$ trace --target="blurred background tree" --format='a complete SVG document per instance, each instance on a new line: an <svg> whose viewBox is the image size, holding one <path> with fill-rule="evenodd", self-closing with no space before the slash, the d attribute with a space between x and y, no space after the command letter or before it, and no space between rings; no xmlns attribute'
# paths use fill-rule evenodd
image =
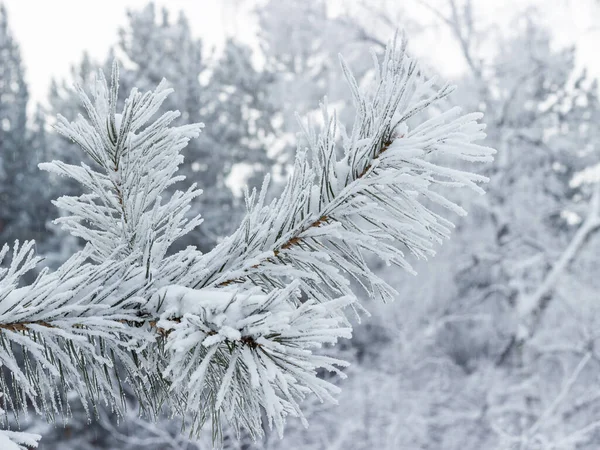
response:
<svg viewBox="0 0 600 450"><path fill-rule="evenodd" d="M41 111L37 110L32 121L28 125L27 110L29 95L24 76L24 70L18 45L12 36L5 7L0 4L0 153L2 157L0 161L0 201L2 205L0 213L0 233L4 241L21 240L35 238L41 245L46 238L45 225L51 206L48 202L50 198L45 188L46 177L38 171L37 164L45 159L46 132Z"/></svg>

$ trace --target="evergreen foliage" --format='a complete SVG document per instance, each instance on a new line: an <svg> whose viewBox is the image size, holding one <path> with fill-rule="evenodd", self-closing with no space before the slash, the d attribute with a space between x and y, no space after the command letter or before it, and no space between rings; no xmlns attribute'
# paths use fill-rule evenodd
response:
<svg viewBox="0 0 600 450"><path fill-rule="evenodd" d="M54 203L68 214L58 219L63 228L87 244L56 271L42 270L34 282L20 287L22 277L38 264L30 242L14 246L12 259L0 278L0 361L6 370L0 379L0 389L6 398L7 412L17 418L29 402L50 420L69 415L69 392L76 392L91 416L102 401L122 415L126 402L124 382L133 389L143 413L155 419L163 407L186 420L194 435L210 420L215 441L220 441L222 419L226 419L237 433L244 429L256 438L263 434L263 419L281 435L288 416L303 417L300 403L311 393L322 401L334 402L338 387L318 374L323 370L339 373L346 364L323 353L321 348L351 335L347 313L363 310L349 280L354 278L371 299L391 300L394 290L370 270L366 255L375 254L385 262L412 271L407 252L420 259L434 254L434 245L448 236L453 224L441 215L442 208L463 215L464 210L444 196L448 190L465 186L479 193L485 177L452 167L451 161L490 162L494 150L473 143L485 137L478 113L464 115L455 107L421 122L421 113L450 94L452 87L435 88L434 80L424 79L413 60L406 54L406 43L393 40L382 61L375 64L373 86L361 90L344 61L342 66L356 109L354 125L347 131L323 102L321 127L303 124L305 146L299 146L294 168L280 197L267 201L268 175L261 189L245 193L246 212L237 230L204 255L193 247L170 253L171 246L201 223L200 217L188 214L200 192L193 183L187 190L168 193L171 186L183 178L176 173L183 159L181 150L201 132L201 124L175 125L179 112L158 112L172 91L164 80L154 90L143 93L133 88L120 110L118 65L113 65L110 84L100 72L90 94L79 88L79 94L87 115L72 122L60 116L57 130L80 146L91 162L78 165L57 161L39 165L42 169L72 178L83 187L83 194L62 196Z"/></svg>

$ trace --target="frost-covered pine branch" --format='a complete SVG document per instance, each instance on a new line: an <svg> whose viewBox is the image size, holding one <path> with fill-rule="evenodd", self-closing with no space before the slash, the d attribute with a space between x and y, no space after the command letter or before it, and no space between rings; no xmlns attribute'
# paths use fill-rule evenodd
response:
<svg viewBox="0 0 600 450"><path fill-rule="evenodd" d="M168 125L180 115L175 111L166 112L149 125L142 128L158 111L165 98L172 92L163 81L154 92L139 93L135 88L126 101L122 113L116 113L118 93L118 69L114 63L110 89L100 72L93 96L93 100L79 87L80 98L89 116L89 121L81 117L72 124L59 115L58 131L78 144L97 165L99 170L95 170L87 165L75 166L56 161L41 165L42 169L71 177L83 185L89 192L78 197L62 197L54 203L71 215L56 220L74 235L85 239L94 250L94 259L100 261L135 254L140 264L147 268L147 277L152 276L151 271L160 266L169 247L175 240L201 223L199 216L189 220L185 217L192 199L201 194L194 184L186 193L176 192L166 203L161 202L165 189L184 178L175 174L183 160L181 152L191 138L198 136L202 124L173 127Z"/></svg>
<svg viewBox="0 0 600 450"><path fill-rule="evenodd" d="M234 283L247 283L268 289L284 286L291 277L299 279L303 290L316 300L327 300L332 294L351 295L348 275L359 281L370 296L386 300L394 297L394 291L370 271L364 256L369 252L412 272L410 264L405 255L406 250L420 259L434 254L434 245L449 235L452 224L435 211L432 205L436 204L462 215L466 212L437 190L464 186L483 194L477 183L487 181L483 176L446 167L447 156L470 161L490 161L495 150L472 143L484 137L484 125L478 124L479 113L463 115L458 107L419 123L415 121L429 106L450 94L453 89L449 85L433 91L434 80L424 80L418 73L416 63L408 57L404 42L399 48L394 44L388 48L382 63L375 66L376 82L371 92L362 93L342 59L342 66L353 95L357 113L352 131L349 135L322 104L324 128L318 133L310 124L303 128L309 148L299 149L292 175L281 196L269 204L265 203L268 177L260 194L252 193L246 199L248 213L237 231L205 257L207 274L195 286L225 286ZM341 127L343 158L337 159L338 148L336 130Z"/></svg>
<svg viewBox="0 0 600 450"><path fill-rule="evenodd" d="M76 166L54 161L41 168L76 179L87 191L78 197L61 197L55 203L69 214L57 220L69 232L87 241L87 246L56 272L43 271L33 284L19 288L20 277L35 266L30 244L15 247L14 257L0 279L0 361L5 368L0 384L8 411L14 415L29 402L53 421L58 414L69 415L68 394L74 391L91 410L102 400L119 413L124 409L121 382L132 383L143 411L154 418L164 407L185 418L194 434L209 420L218 441L223 417L236 430L247 429L254 438L262 435L262 416L282 434L287 416L302 417L301 402L309 393L333 403L339 388L317 374L322 369L339 373L346 363L322 354L318 349L352 335L345 310L361 308L350 280L355 279L372 299L391 300L395 292L368 267L369 253L412 272L406 252L422 259L434 253L434 244L449 236L452 224L439 213L440 206L462 215L465 211L444 196L450 188L467 187L479 193L486 178L445 165L452 158L475 162L491 160L493 150L473 143L484 136L479 114L462 115L457 108L426 118L429 107L452 92L447 85L436 91L434 80L425 80L406 51L406 43L391 43L381 63L375 61L373 86L363 93L343 60L342 65L357 111L353 127L348 133L324 103L322 109L323 126L302 125L308 146L299 148L293 172L280 196L267 204L268 176L259 192L246 193L247 212L238 230L205 256L193 248L170 254L171 244L201 223L200 217L187 218L191 203L201 192L194 187L165 199L166 188L182 178L176 175L186 143L200 132L201 125L171 127L176 111L156 116L169 91L162 82L155 91L142 94L134 89L117 114L118 70L114 65L110 86L101 73L90 97L79 89L88 116L71 123L60 117L57 130L80 145L94 163Z"/></svg>

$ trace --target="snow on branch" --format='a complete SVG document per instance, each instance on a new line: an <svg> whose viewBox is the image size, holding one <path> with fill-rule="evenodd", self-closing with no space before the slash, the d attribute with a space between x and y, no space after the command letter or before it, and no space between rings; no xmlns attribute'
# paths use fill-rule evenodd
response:
<svg viewBox="0 0 600 450"><path fill-rule="evenodd" d="M38 442L41 438L41 436L37 434L22 432L16 432L5 430L0 430L0 447L4 450L26 450L29 448L37 448Z"/></svg>
<svg viewBox="0 0 600 450"><path fill-rule="evenodd" d="M147 341L149 332L140 327L127 325L140 322L138 310L146 284L140 270L131 269L131 260L111 261L97 266L85 263L91 253L88 248L76 254L53 274L43 269L32 284L19 288L20 279L35 266L39 259L33 257L32 242L26 242L21 246L16 242L9 266L0 270L0 364L6 371L0 372L0 389L4 396L4 404L12 415L19 420L19 410L25 410L28 404L33 405L37 412L44 412L51 421L58 415L68 416L67 393L75 390L86 407L92 406L102 399L119 411L124 400L119 386L123 377L128 376L133 380L140 379L130 352L133 348L141 350ZM5 245L0 254L3 260L10 249ZM126 369L120 378L117 369L117 363ZM9 419L5 412L3 420Z"/></svg>
<svg viewBox="0 0 600 450"><path fill-rule="evenodd" d="M338 388L321 376L323 369L337 373L346 363L324 355L322 348L352 335L344 310L360 307L350 279L357 281L372 298L391 300L395 292L369 268L367 255L372 254L412 272L407 252L421 259L434 254L434 245L448 236L453 225L439 213L443 207L461 215L464 211L444 195L451 187L466 187L480 193L485 177L445 166L450 157L471 162L490 161L494 150L473 143L485 137L479 114L463 114L456 108L428 118L429 107L452 92L449 86L434 90L434 80L426 80L406 52L406 42L393 42L374 69L375 84L363 92L342 59L342 67L354 98L356 118L349 134L323 102L321 129L302 124L306 148L299 148L292 175L279 197L267 203L268 176L259 192L246 193L246 214L238 230L205 256L192 247L169 255L170 244L200 224L200 217L188 218L191 202L201 193L194 187L165 199L166 189L182 178L176 174L186 142L199 133L201 125L170 126L179 113L169 112L155 118L169 91L162 82L155 91L142 94L134 89L117 114L118 70L114 65L110 85L100 74L91 98L79 88L88 116L71 123L60 117L57 129L82 147L94 164L69 165L58 161L41 165L43 169L71 177L87 189L78 197L61 197L55 203L69 214L57 220L67 231L87 241L87 246L53 274L44 270L31 286L18 287L23 274L35 266L30 244L16 247L10 266L0 273L0 362L7 371L0 373L0 388L11 414L30 403L53 420L57 414L68 415L67 394L72 390L92 409L102 400L119 412L123 406L122 379L133 385L143 411L154 418L163 407L192 421L195 433L209 420L218 440L222 417L236 430L247 429L254 438L263 434L262 416L282 434L286 417L296 416L305 422L299 403L311 393L323 401L334 401Z"/></svg>
<svg viewBox="0 0 600 450"><path fill-rule="evenodd" d="M453 89L449 85L433 91L434 81L422 79L415 62L406 54L406 41L399 45L394 41L388 48L382 63L375 66L376 84L367 92L361 92L356 81L342 59L342 66L356 105L356 116L351 133L347 134L324 103L321 108L324 126L319 132L310 124L302 127L308 147L298 151L293 173L280 197L269 204L265 202L268 178L259 195L255 192L246 196L247 213L239 229L205 257L206 274L195 286L226 286L236 282L257 285L268 291L273 287L284 287L290 277L300 280L300 288L317 301L325 301L333 295L352 295L347 277L356 279L373 298L393 299L395 292L369 269L365 256L372 252L388 263L393 263L412 272L406 251L421 259L434 254L433 244L447 237L453 225L433 208L433 203L462 215L465 211L435 189L463 186L483 194L478 184L487 180L483 176L446 167L442 163L449 157L475 162L491 160L494 150L473 143L485 137L480 113L463 115L457 107L419 123L416 119L424 114L431 105L450 94ZM338 129L342 142L343 157L338 159Z"/></svg>
<svg viewBox="0 0 600 450"><path fill-rule="evenodd" d="M94 259L101 261L123 254L136 254L149 269L161 261L171 244L201 223L200 216L188 220L186 216L191 200L201 194L194 184L186 193L177 191L164 205L161 196L169 186L184 178L175 174L183 160L181 152L191 138L197 137L203 124L170 127L171 122L179 116L179 112L166 112L145 128L140 128L153 118L172 89L167 89L164 79L154 92L140 93L134 88L126 101L121 113L116 113L118 90L118 68L114 63L110 88L101 71L91 100L82 88L78 88L81 100L89 116L89 121L81 116L72 124L60 115L56 129L66 137L78 143L98 166L100 172L84 163L77 167L58 161L41 164L39 168L73 178L90 191L77 197L63 196L54 202L70 215L55 220L72 234L86 240L95 250Z"/></svg>
<svg viewBox="0 0 600 450"><path fill-rule="evenodd" d="M291 283L284 289L272 291L268 294L228 292L218 289L197 290L175 286L164 287L152 297L149 306L162 314L157 326L169 333L165 348L169 354L169 363L164 374L172 380L171 390L180 389L188 393L187 410L200 426L211 414L223 414L238 432L244 426L256 437L261 431L261 407L265 412L271 427L274 423L282 436L285 417L289 415L299 417L306 423L298 402L311 392L322 400L335 401L332 395L340 391L337 387L317 376L317 370L322 368L341 374L335 366L346 366L345 362L330 357L315 355L312 350L327 344L335 344L340 337L351 338L351 328L345 325L338 311L352 302L352 298L344 297L317 305L312 299L301 304L298 299L297 283Z"/></svg>

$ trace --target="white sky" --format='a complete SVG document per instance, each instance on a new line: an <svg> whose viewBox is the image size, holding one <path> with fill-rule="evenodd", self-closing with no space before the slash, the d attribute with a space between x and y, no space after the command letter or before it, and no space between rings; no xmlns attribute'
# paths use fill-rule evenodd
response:
<svg viewBox="0 0 600 450"><path fill-rule="evenodd" d="M9 23L13 33L20 45L33 101L45 101L51 77L63 78L68 75L70 66L80 61L83 51L87 50L94 59L104 60L110 46L117 42L117 29L126 23L125 9L137 9L147 5L147 0L4 0L9 16ZM554 34L561 43L577 42L580 50L580 65L588 66L593 73L600 77L600 59L598 53L600 38L600 21L600 1L594 0L474 0L475 8L495 21L531 4L543 5L542 9L548 16L548 22L555 30ZM195 35L203 38L206 44L219 46L225 35L237 34L242 39L252 39L253 25L248 22L248 13L242 12L235 13L235 5L241 0L154 0L158 7L167 7L175 17L179 10L185 11ZM435 35L429 43L422 44L435 47L436 57L447 73L457 69L456 61L461 59L456 48L447 48L450 41ZM404 5L416 4L417 0L404 0Z"/></svg>
<svg viewBox="0 0 600 450"><path fill-rule="evenodd" d="M4 0L9 16L9 26L20 45L30 89L31 96L34 101L44 101L47 95L49 85L52 77L62 78L68 75L70 66L79 62L86 49L94 59L104 60L110 47L118 41L118 28L126 24L126 10L143 8L149 0ZM235 18L232 13L235 0L158 0L154 2L159 8L167 7L175 18L180 10L184 10L191 23L192 32L197 36L202 37L209 46L220 44L226 34L240 33L242 38L251 33L243 22Z"/></svg>

